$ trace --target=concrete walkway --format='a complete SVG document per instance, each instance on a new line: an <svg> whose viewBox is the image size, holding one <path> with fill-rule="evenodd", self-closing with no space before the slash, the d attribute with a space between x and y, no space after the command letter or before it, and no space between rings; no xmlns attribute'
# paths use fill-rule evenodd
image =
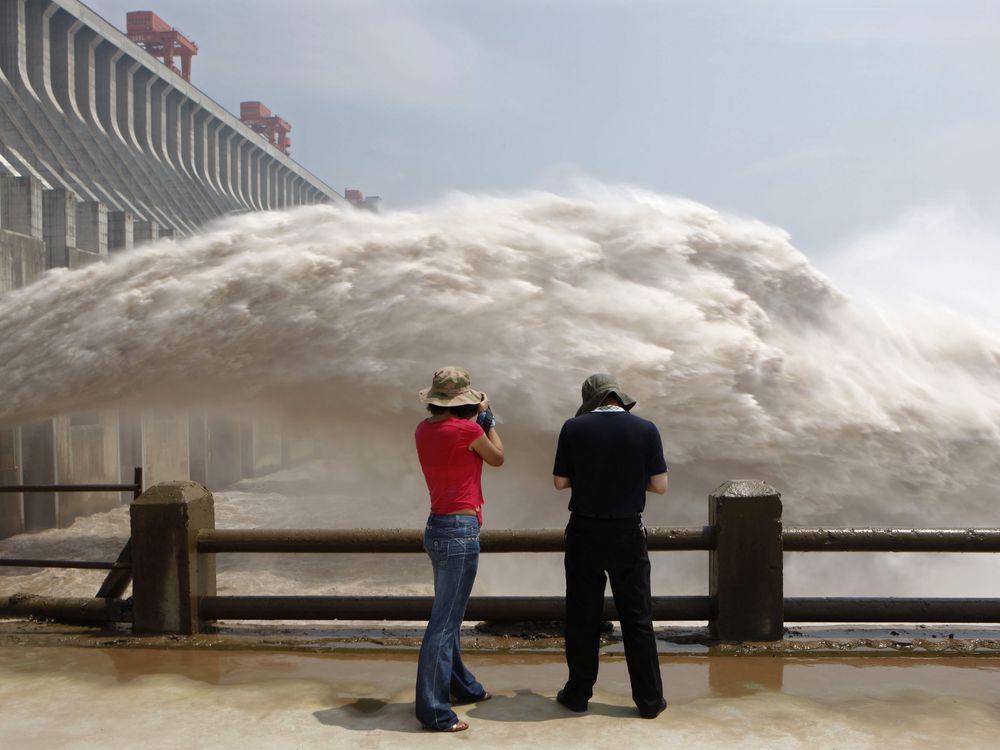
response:
<svg viewBox="0 0 1000 750"><path fill-rule="evenodd" d="M416 653L319 653L217 650L0 646L0 747L33 750L177 749L434 748L460 743L507 748L806 748L953 749L995 747L1000 733L1000 660L989 657L865 657L661 655L670 706L656 721L639 720L631 704L624 660L620 655L603 655L599 688L587 715L569 714L553 700L565 672L559 653L467 653L467 663L496 696L492 701L457 709L471 724L470 731L447 736L422 730L412 716Z"/></svg>

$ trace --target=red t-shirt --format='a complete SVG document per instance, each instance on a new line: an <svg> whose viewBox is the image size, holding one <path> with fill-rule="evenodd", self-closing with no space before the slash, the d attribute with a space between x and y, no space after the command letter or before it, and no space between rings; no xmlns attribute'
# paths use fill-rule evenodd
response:
<svg viewBox="0 0 1000 750"><path fill-rule="evenodd" d="M480 509L484 502L481 484L483 459L468 446L485 432L475 420L449 417L441 421L435 422L424 420L418 424L415 434L417 452L430 495L432 514L444 514L465 509L476 509L481 524L482 518Z"/></svg>

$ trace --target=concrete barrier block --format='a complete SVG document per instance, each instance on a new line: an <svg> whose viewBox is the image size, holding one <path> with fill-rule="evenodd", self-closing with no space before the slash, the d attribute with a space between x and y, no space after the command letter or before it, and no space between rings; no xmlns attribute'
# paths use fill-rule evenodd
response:
<svg viewBox="0 0 1000 750"><path fill-rule="evenodd" d="M767 483L759 480L730 480L721 485L709 496L709 523L716 528L717 541L715 550L710 553L710 595L716 599L716 614L709 624L713 637L723 641L764 641L781 639L783 632L783 592L781 504L780 493Z"/></svg>
<svg viewBox="0 0 1000 750"><path fill-rule="evenodd" d="M130 506L132 543L134 633L161 633L192 634L200 632L198 596L215 596L215 560L212 554L199 555L196 548L198 530L215 528L213 495L203 486L188 480L162 483L151 487Z"/></svg>

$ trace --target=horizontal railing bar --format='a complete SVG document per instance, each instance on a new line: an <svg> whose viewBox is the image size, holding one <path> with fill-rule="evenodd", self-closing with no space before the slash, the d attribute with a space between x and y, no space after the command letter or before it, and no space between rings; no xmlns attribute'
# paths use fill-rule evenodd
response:
<svg viewBox="0 0 1000 750"><path fill-rule="evenodd" d="M419 553L423 551L423 529L346 529L334 530L272 529L233 530L208 529L198 532L197 547L201 553ZM564 550L564 533L562 529L503 529L481 531L481 552L560 552ZM697 528L647 528L649 550L653 551L672 550L712 550L715 544L715 530L708 526Z"/></svg>
<svg viewBox="0 0 1000 750"><path fill-rule="evenodd" d="M214 596L199 598L200 618L208 620L378 620L393 621L404 620L425 621L430 615L434 597L424 596L385 597L337 596ZM468 620L518 621L523 620L565 620L565 597L515 597L471 597L464 617ZM652 597L653 620L709 620L714 614L713 598L705 596L684 597ZM606 597L603 616L608 619L618 619L613 600Z"/></svg>
<svg viewBox="0 0 1000 750"><path fill-rule="evenodd" d="M426 620L430 615L433 598L416 596L353 597L347 596L219 596L199 598L202 619L261 620ZM784 621L789 622L1000 622L1000 599L918 598L789 598L784 600ZM466 611L466 620L516 621L521 620L562 620L565 616L565 597L472 597ZM653 620L698 621L711 619L714 613L714 599L707 596L693 597L652 597ZM612 598L605 598L603 617L614 620L617 616Z"/></svg>
<svg viewBox="0 0 1000 750"><path fill-rule="evenodd" d="M199 598L201 618L207 620L225 619L240 620L426 620L430 613L433 597L243 596ZM922 622L977 623L1000 622L1000 599L930 598L785 598L784 603L784 622ZM0 617L39 617L78 622L132 622L131 602L118 599L48 597L28 595L0 597ZM564 620L565 602L564 597L472 597L466 613L466 620ZM714 599L706 596L652 597L653 620L697 621L708 620L714 615ZM606 619L618 619L613 600L606 597L603 615Z"/></svg>
<svg viewBox="0 0 1000 750"><path fill-rule="evenodd" d="M126 569L131 569L131 563L125 562L83 561L53 560L21 559L0 558L0 567L27 567L50 568L91 569L111 570Z"/></svg>
<svg viewBox="0 0 1000 750"><path fill-rule="evenodd" d="M47 597L20 594L7 597L0 597L0 617L38 617L65 621L95 623L118 622L132 622L132 611L131 602L119 599Z"/></svg>
<svg viewBox="0 0 1000 750"><path fill-rule="evenodd" d="M134 484L87 484L57 485L0 485L0 493L41 492L134 492L141 491L141 486Z"/></svg>
<svg viewBox="0 0 1000 750"><path fill-rule="evenodd" d="M1000 599L958 598L786 598L783 605L785 622L930 622L956 623L1000 623Z"/></svg>
<svg viewBox="0 0 1000 750"><path fill-rule="evenodd" d="M984 528L960 529L906 529L888 528L836 529L814 528L785 528L782 533L782 550L789 552L1000 552L1000 529Z"/></svg>

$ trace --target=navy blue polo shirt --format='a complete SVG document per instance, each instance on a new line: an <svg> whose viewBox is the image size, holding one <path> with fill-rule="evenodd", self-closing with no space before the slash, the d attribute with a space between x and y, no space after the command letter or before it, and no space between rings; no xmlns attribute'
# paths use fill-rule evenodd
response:
<svg viewBox="0 0 1000 750"><path fill-rule="evenodd" d="M618 514L641 513L645 508L646 488L650 477L667 471L660 435L654 423L625 411L599 411L584 414L565 421L559 436L553 471L554 475L569 478L571 483L570 511L592 514Z"/></svg>

